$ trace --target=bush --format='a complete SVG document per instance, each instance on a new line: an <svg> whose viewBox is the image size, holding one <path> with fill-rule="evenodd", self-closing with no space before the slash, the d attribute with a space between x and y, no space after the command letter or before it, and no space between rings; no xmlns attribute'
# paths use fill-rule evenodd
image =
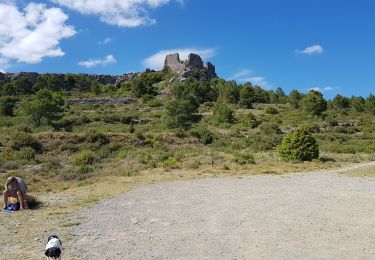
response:
<svg viewBox="0 0 375 260"><path fill-rule="evenodd" d="M266 114L278 114L279 113L277 109L273 107L267 107L266 112L265 110Z"/></svg>
<svg viewBox="0 0 375 260"><path fill-rule="evenodd" d="M13 116L13 112L15 107L16 100L14 98L10 97L1 97L0 100L0 115L7 116Z"/></svg>
<svg viewBox="0 0 375 260"><path fill-rule="evenodd" d="M240 119L242 123L245 127L249 127L253 129L259 126L261 123L253 113L247 113L249 114L242 115L241 114Z"/></svg>
<svg viewBox="0 0 375 260"><path fill-rule="evenodd" d="M170 157L163 162L163 167L167 169L173 169L177 168L177 163L178 163L177 159L173 157Z"/></svg>
<svg viewBox="0 0 375 260"><path fill-rule="evenodd" d="M240 165L251 164L255 164L255 160L253 155L249 153L246 153L242 152L244 153L239 153L235 155L234 161L238 164Z"/></svg>
<svg viewBox="0 0 375 260"><path fill-rule="evenodd" d="M201 167L201 162L199 160L195 160L189 164L189 168L192 169L199 169L200 165Z"/></svg>
<svg viewBox="0 0 375 260"><path fill-rule="evenodd" d="M91 165L95 164L98 160L98 158L95 152L87 150L84 150L80 152L74 157L73 162L76 165Z"/></svg>
<svg viewBox="0 0 375 260"><path fill-rule="evenodd" d="M312 89L309 93L304 96L301 102L302 102L302 106L305 112L309 114L314 115L320 116L327 108L327 102L323 97L323 96L320 92L313 90Z"/></svg>
<svg viewBox="0 0 375 260"><path fill-rule="evenodd" d="M96 169L92 166L88 165L80 165L77 171L77 173L83 175L93 172Z"/></svg>
<svg viewBox="0 0 375 260"><path fill-rule="evenodd" d="M283 159L290 160L310 161L319 157L319 147L316 140L310 133L306 128L301 127L294 132L285 135L281 143L278 147L278 153Z"/></svg>
<svg viewBox="0 0 375 260"><path fill-rule="evenodd" d="M18 151L25 147L29 147L33 148L36 152L40 152L42 148L42 145L37 141L29 134L24 132L17 132L11 136L11 145L10 145L12 149Z"/></svg>
<svg viewBox="0 0 375 260"><path fill-rule="evenodd" d="M235 121L234 116L234 112L226 103L218 102L217 102L214 107L213 115L212 118L214 122L219 123L232 123Z"/></svg>
<svg viewBox="0 0 375 260"><path fill-rule="evenodd" d="M199 105L195 96L191 94L173 97L166 103L166 122L168 127L173 128L181 128L188 129L191 125L199 120L199 116L197 114Z"/></svg>
<svg viewBox="0 0 375 260"><path fill-rule="evenodd" d="M16 153L16 157L21 160L24 160L30 162L35 160L36 153L34 149L30 147L23 147Z"/></svg>
<svg viewBox="0 0 375 260"><path fill-rule="evenodd" d="M100 146L103 145L110 143L110 141L107 136L101 133L99 133L95 131L90 131L86 136L86 141L89 143L94 143L100 145Z"/></svg>
<svg viewBox="0 0 375 260"><path fill-rule="evenodd" d="M277 135L271 134L267 135L259 134L252 137L250 137L246 140L249 147L252 151L267 151L272 150L280 143L281 139L281 135Z"/></svg>
<svg viewBox="0 0 375 260"><path fill-rule="evenodd" d="M216 138L216 136L206 128L202 127L197 127L199 128L194 128L189 131L190 135L199 139L201 143L205 144L206 145L213 143Z"/></svg>
<svg viewBox="0 0 375 260"><path fill-rule="evenodd" d="M43 119L47 120L47 123L51 124L51 122L57 120L61 118L61 114L65 108L65 100L61 94L56 92L51 92L45 89L42 89L32 96L31 100L27 100L22 103L22 109L26 115L30 116L32 123L38 128L41 124Z"/></svg>
<svg viewBox="0 0 375 260"><path fill-rule="evenodd" d="M274 134L278 135L283 133L282 132L281 129L280 129L278 124L273 122L262 122L262 124L260 126L261 133L264 134L271 135L269 134Z"/></svg>

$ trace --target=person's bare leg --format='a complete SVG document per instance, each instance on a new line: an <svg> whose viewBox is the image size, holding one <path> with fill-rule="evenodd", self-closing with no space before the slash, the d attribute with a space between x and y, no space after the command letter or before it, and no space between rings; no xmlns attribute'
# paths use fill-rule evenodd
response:
<svg viewBox="0 0 375 260"><path fill-rule="evenodd" d="M6 208L7 207L9 192L7 191L3 191L3 199L4 203L3 208Z"/></svg>
<svg viewBox="0 0 375 260"><path fill-rule="evenodd" d="M25 209L26 209L30 208L28 206L27 196L26 192L22 192L22 197L23 195Z"/></svg>
<svg viewBox="0 0 375 260"><path fill-rule="evenodd" d="M21 209L26 209L25 206L25 200L21 191L17 191L17 194L18 202L20 202Z"/></svg>

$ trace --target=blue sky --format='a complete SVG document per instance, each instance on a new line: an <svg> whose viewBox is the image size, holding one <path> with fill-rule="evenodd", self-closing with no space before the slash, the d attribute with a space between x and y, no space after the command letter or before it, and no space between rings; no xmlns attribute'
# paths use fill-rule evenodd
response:
<svg viewBox="0 0 375 260"><path fill-rule="evenodd" d="M281 87L287 92L294 89L305 92L313 88L320 89L326 97L331 98L338 93L348 96L355 95L367 96L371 92L375 93L375 29L375 1L369 0L346 1L338 0L246 0L228 1L206 0L55 0L32 1L0 0L0 70L12 72L27 71L67 73L123 74L127 72L142 71L147 67L158 68L165 53L179 51L185 56L190 51L197 52L216 65L219 76L241 82L251 81L269 89Z"/></svg>

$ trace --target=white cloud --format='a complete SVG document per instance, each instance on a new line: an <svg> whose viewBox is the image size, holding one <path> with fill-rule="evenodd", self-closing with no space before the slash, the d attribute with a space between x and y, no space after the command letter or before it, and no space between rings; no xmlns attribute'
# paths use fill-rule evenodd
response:
<svg viewBox="0 0 375 260"><path fill-rule="evenodd" d="M233 80L243 79L245 76L245 78L252 74L252 71L248 69L243 69L237 72L228 79Z"/></svg>
<svg viewBox="0 0 375 260"><path fill-rule="evenodd" d="M234 80L238 82L243 83L249 82L253 84L253 85L260 86L267 89L272 89L273 87L273 85L269 83L265 77L259 76L254 76L252 71L249 69L243 69L235 73L230 77L227 79L232 80Z"/></svg>
<svg viewBox="0 0 375 260"><path fill-rule="evenodd" d="M101 21L111 25L116 25L122 27L134 27L151 24L155 24L156 20L149 17L149 11L170 3L171 1L175 1L182 5L186 2L182 0L50 0L52 1L66 7L79 12L83 14L100 16L99 17Z"/></svg>
<svg viewBox="0 0 375 260"><path fill-rule="evenodd" d="M113 55L108 55L103 59L90 59L86 61L80 61L78 64L81 66L88 68L90 68L98 66L104 66L112 64L116 64L117 62Z"/></svg>
<svg viewBox="0 0 375 260"><path fill-rule="evenodd" d="M216 52L216 50L212 48L203 49L189 48L182 48L180 49L179 49L162 50L145 59L143 62L145 68L151 68L149 69L159 70L163 68L164 64L165 58L168 54L179 53L180 59L183 60L187 60L189 54L194 53L200 55L203 60L206 60L215 56Z"/></svg>
<svg viewBox="0 0 375 260"><path fill-rule="evenodd" d="M108 38L106 38L103 40L98 42L98 44L102 45L106 45L112 42L113 41L112 38L106 37Z"/></svg>
<svg viewBox="0 0 375 260"><path fill-rule="evenodd" d="M17 6L8 1L0 3L0 69L4 70L9 67L12 61L22 62L35 64L41 62L46 57L59 57L65 55L59 46L61 39L71 37L76 33L74 27L65 24L68 17L60 8L47 8L45 4L29 3L23 10L19 10Z"/></svg>
<svg viewBox="0 0 375 260"><path fill-rule="evenodd" d="M323 93L323 92L327 92L339 89L339 87L334 87L328 86L326 87L317 87L311 88L308 90L313 90Z"/></svg>
<svg viewBox="0 0 375 260"><path fill-rule="evenodd" d="M318 45L311 45L313 46L309 46L302 50L296 50L295 53L299 54L303 54L311 56L311 55L315 55L322 54L324 52L324 48L322 46Z"/></svg>

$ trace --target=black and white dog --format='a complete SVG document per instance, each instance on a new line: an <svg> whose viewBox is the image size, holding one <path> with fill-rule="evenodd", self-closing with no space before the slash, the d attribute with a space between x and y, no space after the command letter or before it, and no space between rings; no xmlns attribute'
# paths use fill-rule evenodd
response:
<svg viewBox="0 0 375 260"><path fill-rule="evenodd" d="M45 254L48 258L48 259L52 258L53 259L61 259L60 256L61 256L62 248L62 244L60 239L56 235L52 235L48 237L48 240L46 245Z"/></svg>

